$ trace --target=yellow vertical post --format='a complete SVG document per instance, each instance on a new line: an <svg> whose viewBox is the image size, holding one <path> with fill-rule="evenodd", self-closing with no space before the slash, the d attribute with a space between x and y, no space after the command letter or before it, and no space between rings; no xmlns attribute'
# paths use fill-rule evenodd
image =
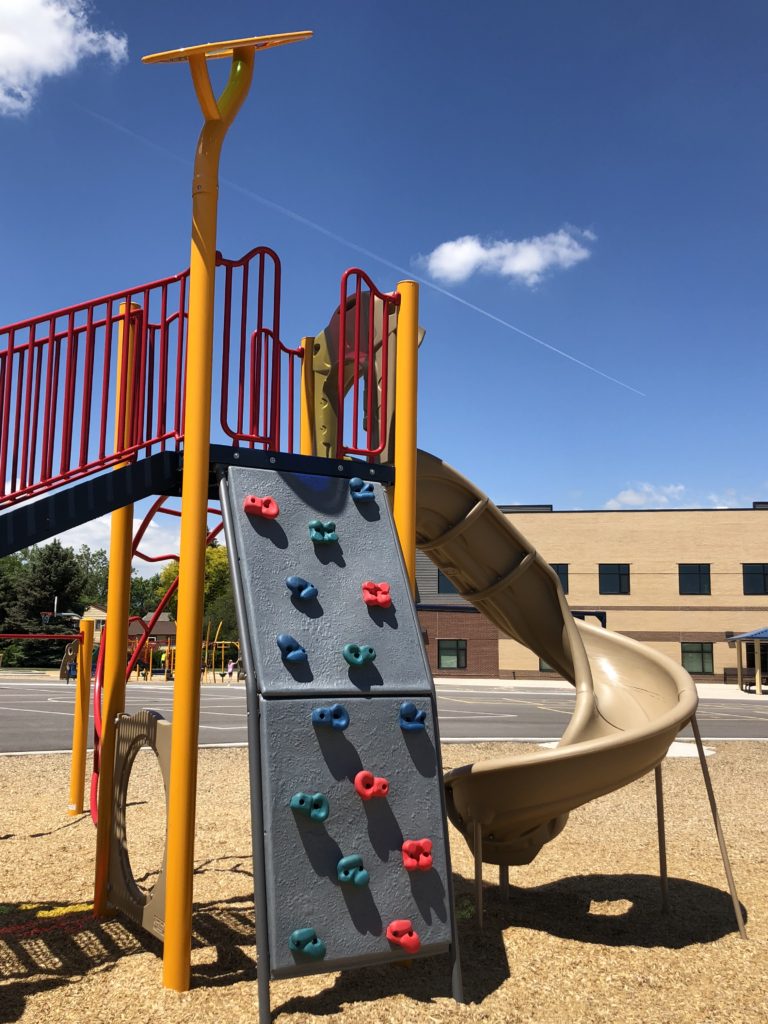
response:
<svg viewBox="0 0 768 1024"><path fill-rule="evenodd" d="M87 739L89 712L91 673L93 651L94 621L90 619L80 619L81 639L78 652L77 672L73 731L68 814L73 816L83 813Z"/></svg>
<svg viewBox="0 0 768 1024"><path fill-rule="evenodd" d="M163 980L166 986L183 992L189 988L192 922L193 867L199 715L200 663L209 472L214 290L219 158L226 131L246 96L252 77L254 52L234 53L229 82L218 103L212 92L205 55L194 55L189 62L194 84L205 118L196 154L194 170L187 365L185 400L187 412L184 448L177 639L169 800L168 804L166 916Z"/></svg>
<svg viewBox="0 0 768 1024"><path fill-rule="evenodd" d="M314 337L304 337L301 341L302 354L300 420L300 455L314 455L313 446L314 424L312 419L313 393L314 384L313 377L313 359Z"/></svg>
<svg viewBox="0 0 768 1024"><path fill-rule="evenodd" d="M166 864L167 868L163 978L165 986L182 992L189 989L192 925L193 866L200 686L200 663L209 475L213 332L213 315L219 162L223 141L250 88L256 51L308 38L312 33L302 32L213 43L145 56L144 63L187 61L204 119L194 163L185 407L188 412L185 429L173 723L167 825ZM207 59L232 57L229 79L218 100L214 94L207 68Z"/></svg>
<svg viewBox="0 0 768 1024"><path fill-rule="evenodd" d="M108 909L107 891L110 839L112 824L112 795L115 741L115 718L125 707L126 667L133 529L133 503L112 512L110 536L110 564L107 601L107 629L105 647L102 704L102 731L99 776L94 909L95 916L104 916ZM119 405L116 413L115 442L118 449L128 444L131 436L133 411L130 404L133 387L137 313L140 307L132 302L128 308L124 303L120 305L120 325L117 356L118 376L122 367L126 368L125 396L122 422L119 421ZM118 463L116 470L126 463ZM122 352L127 345L125 357Z"/></svg>
<svg viewBox="0 0 768 1024"><path fill-rule="evenodd" d="M413 281L402 281L396 286L401 298L397 324L397 345L395 391L395 434L394 455L395 475L393 513L405 564L412 590L415 596L415 552L417 427L418 353L418 284Z"/></svg>

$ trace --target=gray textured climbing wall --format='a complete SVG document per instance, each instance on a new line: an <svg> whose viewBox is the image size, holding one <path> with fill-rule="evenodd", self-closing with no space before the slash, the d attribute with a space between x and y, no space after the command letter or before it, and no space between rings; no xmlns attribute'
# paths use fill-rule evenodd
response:
<svg viewBox="0 0 768 1024"><path fill-rule="evenodd" d="M350 693L432 690L431 679L389 509L380 484L370 483L374 500L356 502L351 498L349 480L254 469L236 469L229 476L240 569L260 692L264 694ZM369 581L390 583L392 607L369 608L362 599L362 583ZM280 512L274 519L245 513L244 505L249 495L273 498ZM345 662L342 649L349 643L374 647L376 660L354 668ZM290 635L308 652L305 661L284 660L275 639L278 635ZM317 588L317 596L307 601L293 595L285 583L291 576L303 579ZM310 539L310 522L334 523L337 541L321 542Z"/></svg>
<svg viewBox="0 0 768 1024"><path fill-rule="evenodd" d="M349 725L344 731L328 726L312 726L311 710L324 705L317 699L266 701L262 721L262 756L269 769L265 791L265 832L267 836L267 870L272 882L268 897L272 966L276 976L287 967L290 974L298 961L289 948L290 935L299 927L313 927L327 949L322 970L351 965L356 959L396 955L385 934L389 921L410 918L425 953L446 950L451 938L441 809L436 788L438 774L430 698L417 698L414 703L426 711L426 728L419 732L404 732L399 725L400 698L349 698L339 702L349 714ZM432 839L432 870L406 870L401 848L405 840ZM300 793L310 796L321 792L328 802L328 817L320 822L290 807L291 798ZM353 782L360 771L388 779L388 796L362 799ZM370 881L363 886L338 881L338 863L348 856L359 856Z"/></svg>
<svg viewBox="0 0 768 1024"><path fill-rule="evenodd" d="M229 471L230 545L234 545L240 590L241 634L248 636L255 679L250 680L259 714L259 786L262 806L264 855L267 905L257 908L268 920L270 974L275 977L318 972L443 952L453 945L453 914L434 691L391 515L382 486L335 477L238 468Z"/></svg>

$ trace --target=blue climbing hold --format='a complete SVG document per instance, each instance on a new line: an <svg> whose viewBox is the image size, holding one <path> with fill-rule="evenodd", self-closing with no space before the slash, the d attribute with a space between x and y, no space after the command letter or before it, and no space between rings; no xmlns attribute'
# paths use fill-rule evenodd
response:
<svg viewBox="0 0 768 1024"><path fill-rule="evenodd" d="M375 492L373 484L358 477L354 477L350 479L349 485L351 496L355 502L363 502L375 500Z"/></svg>
<svg viewBox="0 0 768 1024"><path fill-rule="evenodd" d="M350 720L348 710L341 704L335 703L327 707L318 707L313 709L311 715L311 720L314 725L324 726L339 730L345 730L348 726Z"/></svg>
<svg viewBox="0 0 768 1024"><path fill-rule="evenodd" d="M349 643L344 646L342 654L344 658L350 666L361 666L374 661L376 656L374 648L372 646Z"/></svg>
<svg viewBox="0 0 768 1024"><path fill-rule="evenodd" d="M336 532L336 524L332 521L324 522L318 519L315 519L309 522L308 527L311 540L315 543L332 543L338 541L338 535Z"/></svg>
<svg viewBox="0 0 768 1024"><path fill-rule="evenodd" d="M406 701L400 704L400 726L403 731L421 731L425 729L426 711L418 709L412 701Z"/></svg>
<svg viewBox="0 0 768 1024"><path fill-rule="evenodd" d="M318 588L301 577L295 576L289 576L285 581L287 587L297 599L309 601L317 597L318 593Z"/></svg>
<svg viewBox="0 0 768 1024"><path fill-rule="evenodd" d="M369 875L368 871L364 869L363 864L362 857L358 855L350 855L340 859L337 865L337 877L339 882L343 884L350 884L359 887L367 886L369 882Z"/></svg>
<svg viewBox="0 0 768 1024"><path fill-rule="evenodd" d="M280 649L283 660L292 662L307 661L307 652L298 642L295 638L288 634L279 634L276 639L277 644Z"/></svg>
<svg viewBox="0 0 768 1024"><path fill-rule="evenodd" d="M317 935L315 929L311 928L300 928L292 932L289 938L289 947L292 952L302 954L316 960L324 958L326 954L326 947L324 942Z"/></svg>
<svg viewBox="0 0 768 1024"><path fill-rule="evenodd" d="M328 798L322 793L309 794L301 792L298 792L290 798L290 808L314 821L323 822L328 818L330 808Z"/></svg>

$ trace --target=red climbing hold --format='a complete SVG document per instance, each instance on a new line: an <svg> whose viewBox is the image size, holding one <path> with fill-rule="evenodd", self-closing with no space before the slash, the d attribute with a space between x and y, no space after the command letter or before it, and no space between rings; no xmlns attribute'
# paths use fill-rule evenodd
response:
<svg viewBox="0 0 768 1024"><path fill-rule="evenodd" d="M389 941L399 946L409 953L416 953L420 947L420 939L418 935L414 930L412 922L408 919L398 919L391 922L386 929L386 936Z"/></svg>
<svg viewBox="0 0 768 1024"><path fill-rule="evenodd" d="M268 519L275 519L279 514L279 508L278 504L274 498L270 496L261 497L254 495L248 495L244 501L243 509L246 514L250 516L257 516Z"/></svg>
<svg viewBox="0 0 768 1024"><path fill-rule="evenodd" d="M363 800L386 797L389 789L389 784L387 779L382 777L375 777L370 771L362 770L356 774L354 781L354 786L356 791Z"/></svg>
<svg viewBox="0 0 768 1024"><path fill-rule="evenodd" d="M392 600L390 590L390 584L386 582L377 583L372 581L365 581L362 585L362 594L365 604L370 607L378 607L387 608L391 606Z"/></svg>
<svg viewBox="0 0 768 1024"><path fill-rule="evenodd" d="M432 865L432 842L429 838L419 840L406 840L402 845L403 866L409 871L426 871L431 869Z"/></svg>

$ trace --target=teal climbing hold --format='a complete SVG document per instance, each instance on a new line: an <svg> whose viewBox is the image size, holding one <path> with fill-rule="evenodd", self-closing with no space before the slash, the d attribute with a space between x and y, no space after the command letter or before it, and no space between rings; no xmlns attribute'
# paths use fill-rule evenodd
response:
<svg viewBox="0 0 768 1024"><path fill-rule="evenodd" d="M292 952L302 954L313 959L321 959L325 957L326 953L326 946L322 939L319 938L314 928L305 927L293 931L289 938L289 947Z"/></svg>
<svg viewBox="0 0 768 1024"><path fill-rule="evenodd" d="M350 855L340 859L337 865L337 877L339 882L343 884L350 884L359 887L367 886L369 882L369 875L368 871L364 869L361 855Z"/></svg>
<svg viewBox="0 0 768 1024"><path fill-rule="evenodd" d="M364 665L373 662L376 656L374 648L370 646L352 643L347 643L343 649L343 657L349 665L354 667Z"/></svg>
<svg viewBox="0 0 768 1024"><path fill-rule="evenodd" d="M301 792L298 792L290 798L290 807L295 811L315 821L322 822L328 818L330 808L328 798L322 793L309 794Z"/></svg>
<svg viewBox="0 0 768 1024"><path fill-rule="evenodd" d="M338 541L338 535L336 531L336 524L332 521L324 522L318 519L314 519L308 523L309 534L311 539L314 543L332 543Z"/></svg>

